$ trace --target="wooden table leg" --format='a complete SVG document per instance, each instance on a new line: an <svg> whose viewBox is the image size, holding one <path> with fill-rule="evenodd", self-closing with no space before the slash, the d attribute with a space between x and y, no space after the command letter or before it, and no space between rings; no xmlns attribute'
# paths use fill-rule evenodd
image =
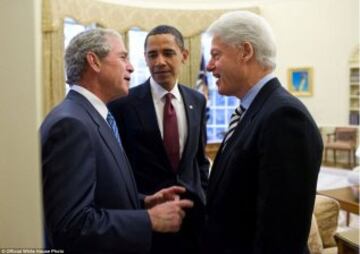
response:
<svg viewBox="0 0 360 254"><path fill-rule="evenodd" d="M350 222L350 213L348 212L346 212L346 226L349 226Z"/></svg>

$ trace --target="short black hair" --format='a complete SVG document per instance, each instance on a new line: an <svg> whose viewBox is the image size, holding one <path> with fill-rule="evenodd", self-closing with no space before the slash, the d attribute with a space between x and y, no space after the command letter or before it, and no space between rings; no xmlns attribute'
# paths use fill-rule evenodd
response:
<svg viewBox="0 0 360 254"><path fill-rule="evenodd" d="M159 25L152 29L147 35L145 41L144 46L145 52L148 39L151 36L161 34L170 34L174 36L175 38L176 43L181 50L184 50L184 41L183 36L180 32L179 30L172 26L166 25Z"/></svg>

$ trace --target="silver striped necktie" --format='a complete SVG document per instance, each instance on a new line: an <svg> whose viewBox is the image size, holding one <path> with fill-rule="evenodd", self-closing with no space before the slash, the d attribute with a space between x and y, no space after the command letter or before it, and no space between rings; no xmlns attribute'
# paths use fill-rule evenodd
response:
<svg viewBox="0 0 360 254"><path fill-rule="evenodd" d="M239 105L235 110L235 111L232 115L230 120L229 127L224 137L224 142L223 140L224 145L223 146L223 150L226 146L226 145L230 138L233 134L235 130L235 129L239 122L243 113L245 112L245 110L243 106Z"/></svg>

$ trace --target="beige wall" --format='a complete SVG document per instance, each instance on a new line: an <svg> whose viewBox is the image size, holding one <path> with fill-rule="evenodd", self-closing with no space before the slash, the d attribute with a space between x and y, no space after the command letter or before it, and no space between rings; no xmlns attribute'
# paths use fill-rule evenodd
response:
<svg viewBox="0 0 360 254"><path fill-rule="evenodd" d="M310 97L301 97L319 125L347 125L349 116L348 110L349 106L349 72L348 63L351 53L359 42L359 0L304 0L302 1L278 1L268 5L263 4L261 10L262 15L271 23L277 38L278 46L278 67L276 72L285 87L287 83L287 69L291 67L301 67L308 66L314 68L314 95Z"/></svg>
<svg viewBox="0 0 360 254"><path fill-rule="evenodd" d="M38 140L37 130L39 121L39 111L40 65L41 46L40 13L40 0L0 0L0 54L1 58L0 65L0 84L1 88L0 99L0 117L1 121L0 142L0 248L34 248L42 246L41 219L41 207Z"/></svg>

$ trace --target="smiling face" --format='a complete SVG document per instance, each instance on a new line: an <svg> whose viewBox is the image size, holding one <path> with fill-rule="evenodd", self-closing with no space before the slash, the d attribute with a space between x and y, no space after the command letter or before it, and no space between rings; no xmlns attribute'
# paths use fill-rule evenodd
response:
<svg viewBox="0 0 360 254"><path fill-rule="evenodd" d="M222 95L233 96L239 97L242 93L243 79L244 70L245 66L241 58L241 47L235 47L225 43L218 37L214 36L212 40L211 51L211 58L207 66L207 70L212 72L213 76L217 78L216 84L218 88L218 92Z"/></svg>
<svg viewBox="0 0 360 254"><path fill-rule="evenodd" d="M184 63L188 56L188 52L184 48L183 50L176 44L175 37L171 34L157 34L149 36L146 44L145 51L145 59L150 71L152 78L160 85L165 89L169 91L173 88L179 76L181 69L182 64Z"/></svg>
<svg viewBox="0 0 360 254"><path fill-rule="evenodd" d="M102 92L105 96L106 100L109 101L115 98L127 95L129 86L130 78L131 73L133 72L133 68L128 58L128 53L121 38L116 36L107 36L107 41L111 47L110 52L103 58L99 60L99 69L98 78L102 88Z"/></svg>

